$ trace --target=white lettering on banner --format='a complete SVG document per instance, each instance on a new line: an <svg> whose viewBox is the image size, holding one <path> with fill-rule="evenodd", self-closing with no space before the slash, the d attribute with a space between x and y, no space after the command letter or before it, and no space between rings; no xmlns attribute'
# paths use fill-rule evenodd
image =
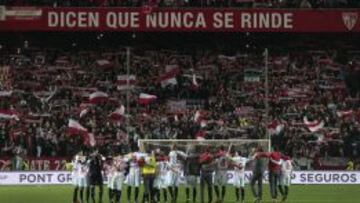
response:
<svg viewBox="0 0 360 203"><path fill-rule="evenodd" d="M235 15L231 12L224 12L226 13L219 12L215 12L213 15L213 24L214 28L234 28L234 19L233 15Z"/></svg>
<svg viewBox="0 0 360 203"><path fill-rule="evenodd" d="M106 16L106 23L107 27L114 28L114 29L119 28L137 28L140 26L139 21L139 13L137 12L117 12L119 13L112 12L108 12Z"/></svg>
<svg viewBox="0 0 360 203"><path fill-rule="evenodd" d="M264 12L254 13L245 12L240 14L241 28L244 29L252 29L256 28L263 29L263 28L270 29L292 29L293 27L293 13L262 13Z"/></svg>
<svg viewBox="0 0 360 203"><path fill-rule="evenodd" d="M71 172L65 171L57 171L37 172L25 171L23 172L0 172L0 185L50 185L67 184L71 184L72 179ZM350 171L296 171L292 173L291 179L292 184L360 184L360 171L348 172ZM228 183L232 184L234 180L233 178L234 176L232 171L229 171L227 176L228 178ZM249 184L252 174L248 170L245 174L245 182ZM268 177L266 173L264 175L264 182L267 183L268 181ZM185 178L181 176L181 183L185 183ZM106 184L106 178L104 178L105 182Z"/></svg>
<svg viewBox="0 0 360 203"><path fill-rule="evenodd" d="M52 11L48 13L48 26L51 27L59 27L76 28L84 28L99 27L99 13L97 12L71 12L73 11L65 12L58 12Z"/></svg>
<svg viewBox="0 0 360 203"><path fill-rule="evenodd" d="M206 28L206 23L205 18L203 13L199 13L195 14L191 12L183 12L185 13L177 12L160 12L156 13L152 13L151 15L146 15L146 27L149 28Z"/></svg>

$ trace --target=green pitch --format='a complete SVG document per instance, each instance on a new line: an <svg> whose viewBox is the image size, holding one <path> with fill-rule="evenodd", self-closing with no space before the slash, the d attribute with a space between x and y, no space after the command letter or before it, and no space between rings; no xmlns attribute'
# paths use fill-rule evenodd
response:
<svg viewBox="0 0 360 203"><path fill-rule="evenodd" d="M354 203L359 202L360 196L360 185L293 185L291 188L287 203L330 203L334 202L343 203ZM72 203L72 186L0 186L0 203ZM229 186L227 189L227 202L231 203L235 201L234 188ZM249 186L246 189L246 203L254 202ZM264 202L270 202L268 187L264 186ZM184 202L185 198L184 188L180 188L179 203ZM104 203L108 203L107 192L107 188L104 186ZM123 195L123 201L125 198L124 193ZM125 201L121 202L125 203Z"/></svg>

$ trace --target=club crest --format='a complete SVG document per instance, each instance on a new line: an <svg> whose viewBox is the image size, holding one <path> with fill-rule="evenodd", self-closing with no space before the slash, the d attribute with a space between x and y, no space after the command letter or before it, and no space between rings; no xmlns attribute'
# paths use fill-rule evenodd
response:
<svg viewBox="0 0 360 203"><path fill-rule="evenodd" d="M358 13L356 12L343 12L342 15L343 22L347 29L350 31L354 28L358 21Z"/></svg>

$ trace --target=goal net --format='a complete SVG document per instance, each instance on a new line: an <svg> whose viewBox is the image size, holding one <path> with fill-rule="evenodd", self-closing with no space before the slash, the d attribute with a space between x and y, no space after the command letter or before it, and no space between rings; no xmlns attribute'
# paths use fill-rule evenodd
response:
<svg viewBox="0 0 360 203"><path fill-rule="evenodd" d="M202 152L205 148L211 150L218 150L221 146L224 150L229 151L240 151L244 154L250 154L251 150L261 147L263 151L269 151L270 144L268 139L258 139L254 140L250 139L231 139L221 140L223 139L217 140L194 140L188 139L180 140L158 139L139 139L138 143L140 151L146 152L150 152L152 150L160 149L164 152L169 152L172 146L175 145L177 149L182 151L186 153L190 150L194 152Z"/></svg>

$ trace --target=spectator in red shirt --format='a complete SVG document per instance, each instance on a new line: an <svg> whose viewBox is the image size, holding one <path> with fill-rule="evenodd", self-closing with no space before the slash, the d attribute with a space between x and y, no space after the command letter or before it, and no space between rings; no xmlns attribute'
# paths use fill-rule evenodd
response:
<svg viewBox="0 0 360 203"><path fill-rule="evenodd" d="M276 203L277 195L278 195L277 190L278 183L280 182L281 163L280 161L283 156L279 151L278 147L276 146L274 146L272 152L262 153L260 153L256 156L263 157L267 157L269 160L268 164L269 178L270 193L274 203L275 201ZM279 188L281 194L283 194L281 188Z"/></svg>

